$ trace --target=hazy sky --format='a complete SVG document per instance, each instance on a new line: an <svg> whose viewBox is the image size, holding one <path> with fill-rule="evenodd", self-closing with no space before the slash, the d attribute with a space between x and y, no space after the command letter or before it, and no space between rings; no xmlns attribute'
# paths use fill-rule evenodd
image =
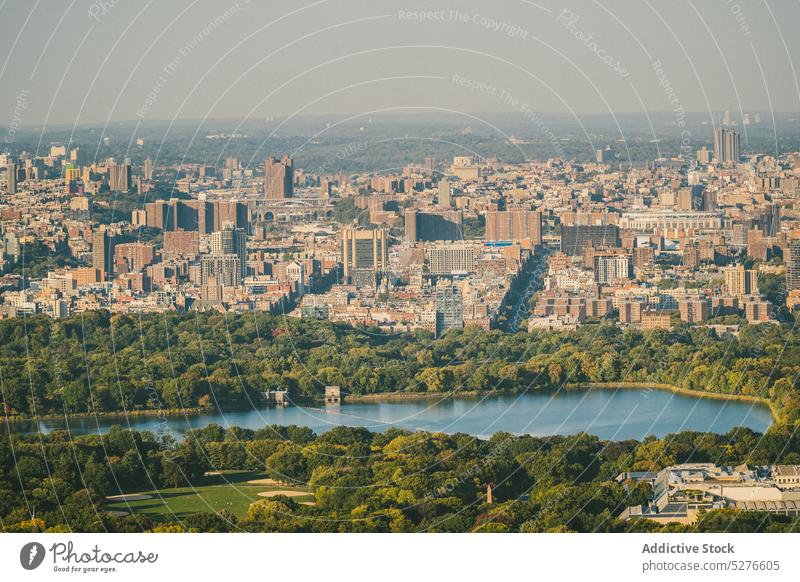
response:
<svg viewBox="0 0 800 582"><path fill-rule="evenodd" d="M0 0L0 125L78 124L130 119L235 118L317 113L355 113L402 108L480 112L540 111L566 113L660 111L800 111L800 88L795 67L800 67L800 2L794 0L758 1L698 0L554 1L503 0L361 1L177 0Z"/></svg>

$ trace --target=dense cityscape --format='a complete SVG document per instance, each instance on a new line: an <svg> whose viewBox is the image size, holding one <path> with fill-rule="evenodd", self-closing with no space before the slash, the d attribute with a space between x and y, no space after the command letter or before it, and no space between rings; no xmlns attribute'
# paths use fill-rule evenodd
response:
<svg viewBox="0 0 800 582"><path fill-rule="evenodd" d="M465 327L573 329L587 321L614 319L622 326L669 329L677 320L735 334L740 324L784 320L800 300L800 248L795 197L800 179L800 154L771 155L740 151L741 129L727 111L718 129L692 159L666 157L639 165L624 164L611 144L597 149L594 161L578 162L554 158L515 164L467 155L441 161L431 156L396 173L313 173L297 167L288 155L248 168L235 158L226 158L223 166L184 163L160 166L148 155L89 162L79 144L52 145L48 156L2 155L6 189L0 205L2 220L2 317L42 313L58 319L97 308L123 313L202 310L259 311L378 327L387 334L422 329L440 336L448 329ZM740 125L761 124L760 114L745 114Z"/></svg>

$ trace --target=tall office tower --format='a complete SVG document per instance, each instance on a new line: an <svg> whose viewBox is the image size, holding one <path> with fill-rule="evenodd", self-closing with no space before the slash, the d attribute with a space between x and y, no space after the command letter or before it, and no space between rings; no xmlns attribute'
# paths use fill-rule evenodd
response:
<svg viewBox="0 0 800 582"><path fill-rule="evenodd" d="M7 192L9 194L15 194L17 191L17 165L13 163L8 163L6 170Z"/></svg>
<svg viewBox="0 0 800 582"><path fill-rule="evenodd" d="M740 143L739 134L734 130L720 127L715 130L714 151L714 161L718 164L734 164L739 162L740 154Z"/></svg>
<svg viewBox="0 0 800 582"><path fill-rule="evenodd" d="M736 266L724 269L724 281L725 291L730 295L736 296L747 295L758 295L758 271L745 269L743 265L740 264Z"/></svg>
<svg viewBox="0 0 800 582"><path fill-rule="evenodd" d="M463 240L463 217L460 211L419 212L413 209L406 209L405 214L405 236L407 241L412 243L419 241L429 242L443 240Z"/></svg>
<svg viewBox="0 0 800 582"><path fill-rule="evenodd" d="M715 130L714 138L713 151L713 159L715 163L722 163L724 155L725 138L726 130L720 127Z"/></svg>
<svg viewBox="0 0 800 582"><path fill-rule="evenodd" d="M148 156L144 162L144 169L143 176L146 181L151 181L153 177L153 163L152 159Z"/></svg>
<svg viewBox="0 0 800 582"><path fill-rule="evenodd" d="M451 189L451 185L447 179L443 179L439 182L438 189L438 205L443 208L451 208L452 204Z"/></svg>
<svg viewBox="0 0 800 582"><path fill-rule="evenodd" d="M425 169L426 173L433 175L435 168L435 158L433 157L426 157L425 160Z"/></svg>
<svg viewBox="0 0 800 582"><path fill-rule="evenodd" d="M786 260L786 285L787 291L791 291L800 289L800 239L789 242L789 253L788 260Z"/></svg>
<svg viewBox="0 0 800 582"><path fill-rule="evenodd" d="M354 227L345 227L340 231L341 252L345 278L349 279L352 275L353 271L357 269L371 269L376 273L385 268L388 260L388 246L387 233L385 229L374 229L360 230Z"/></svg>
<svg viewBox="0 0 800 582"><path fill-rule="evenodd" d="M521 209L513 209L505 211L486 211L486 237L488 241L511 241L516 242L528 240L536 247L542 244L541 231L542 217L541 212Z"/></svg>
<svg viewBox="0 0 800 582"><path fill-rule="evenodd" d="M459 288L454 286L443 287L437 288L435 295L436 337L440 337L445 332L450 329L456 329L463 328L463 299Z"/></svg>
<svg viewBox="0 0 800 582"><path fill-rule="evenodd" d="M739 134L733 130L728 130L726 137L725 151L726 157L723 161L735 164L739 162L740 158L740 138Z"/></svg>
<svg viewBox="0 0 800 582"><path fill-rule="evenodd" d="M229 223L224 225L222 230L213 233L211 239L211 251L213 256L219 257L232 255L238 257L239 273L240 279L245 278L247 271L246 232L242 229L236 228Z"/></svg>
<svg viewBox="0 0 800 582"><path fill-rule="evenodd" d="M292 197L294 177L293 168L293 160L286 155L280 160L274 157L267 158L265 162L265 189L266 199L271 200L280 200Z"/></svg>
<svg viewBox="0 0 800 582"><path fill-rule="evenodd" d="M590 244L595 247L605 246L606 247L616 247L620 246L619 228L615 225L588 225L566 226L562 225L561 230L561 251L568 255L575 256L582 254L584 247Z"/></svg>
<svg viewBox="0 0 800 582"><path fill-rule="evenodd" d="M101 227L92 233L92 266L96 269L100 271L100 277L102 281L109 280L113 274L113 262L114 248L113 239L104 228Z"/></svg>
<svg viewBox="0 0 800 582"><path fill-rule="evenodd" d="M131 185L131 181L130 160L126 158L122 163L116 163L114 159L110 158L107 163L108 169L108 181L110 190L124 193L129 192Z"/></svg>

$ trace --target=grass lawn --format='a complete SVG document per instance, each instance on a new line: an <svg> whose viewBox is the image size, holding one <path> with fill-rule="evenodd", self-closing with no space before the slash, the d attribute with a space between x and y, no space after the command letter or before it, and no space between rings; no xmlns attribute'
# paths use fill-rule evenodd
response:
<svg viewBox="0 0 800 582"><path fill-rule="evenodd" d="M150 495L150 499L134 500L119 500L107 501L104 505L105 510L144 514L156 519L167 520L186 517L197 512L215 512L227 509L239 517L243 517L252 502L263 498L257 494L268 491L287 490L305 492L302 488L279 485L250 484L246 481L267 478L265 472L245 471L224 471L218 475L207 475L191 487L169 488L151 491L132 492L128 495ZM309 494L292 498L297 502L314 502L313 496Z"/></svg>

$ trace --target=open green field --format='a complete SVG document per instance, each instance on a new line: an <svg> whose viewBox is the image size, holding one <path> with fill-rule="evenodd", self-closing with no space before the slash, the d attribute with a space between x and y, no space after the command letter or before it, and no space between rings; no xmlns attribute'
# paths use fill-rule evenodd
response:
<svg viewBox="0 0 800 582"><path fill-rule="evenodd" d="M268 478L264 472L246 471L224 471L217 475L207 475L191 487L171 488L127 493L126 496L150 496L146 499L107 500L103 508L109 511L144 514L159 520L181 519L198 512L216 512L227 509L239 517L244 516L250 504L257 500L265 498L258 493L273 491L291 491L296 495L292 497L298 503L314 502L313 495L307 493L305 489L277 484L253 484L247 482Z"/></svg>

